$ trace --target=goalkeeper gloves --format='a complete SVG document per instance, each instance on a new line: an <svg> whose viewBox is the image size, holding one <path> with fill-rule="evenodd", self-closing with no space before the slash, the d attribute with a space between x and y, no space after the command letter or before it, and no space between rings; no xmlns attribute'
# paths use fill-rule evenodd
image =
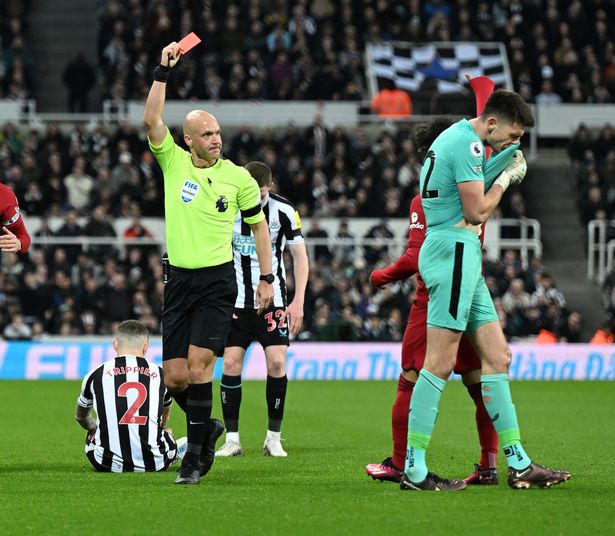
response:
<svg viewBox="0 0 615 536"><path fill-rule="evenodd" d="M505 192L509 186L513 184L520 184L523 180L527 171L527 165L524 157L522 151L516 150L511 160L505 169L493 183L500 185Z"/></svg>

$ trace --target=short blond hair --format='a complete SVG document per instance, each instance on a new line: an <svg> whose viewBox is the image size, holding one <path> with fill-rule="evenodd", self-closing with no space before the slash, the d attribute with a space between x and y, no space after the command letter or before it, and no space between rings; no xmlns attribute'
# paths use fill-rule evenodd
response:
<svg viewBox="0 0 615 536"><path fill-rule="evenodd" d="M137 348L149 341L149 332L146 326L142 323L136 320L125 320L118 327L116 338L118 345L125 348Z"/></svg>

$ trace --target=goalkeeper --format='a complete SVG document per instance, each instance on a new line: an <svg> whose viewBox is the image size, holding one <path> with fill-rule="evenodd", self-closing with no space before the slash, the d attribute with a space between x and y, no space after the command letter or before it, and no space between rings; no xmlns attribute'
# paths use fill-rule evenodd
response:
<svg viewBox="0 0 615 536"><path fill-rule="evenodd" d="M533 126L534 120L529 107L515 92L499 90L491 95L482 114L473 120L460 120L440 135L430 147L421 172L420 191L428 231L419 256L419 269L429 292L426 359L415 386L411 402L406 466L400 486L402 490L464 490L466 481L444 479L428 471L425 457L437 416L440 397L455 364L461 335L465 332L477 351L482 363L482 388L485 405L503 447L509 469L508 482L512 488L547 487L569 479L570 473L551 470L534 463L523 449L515 409L511 398L507 371L511 360L511 354L505 339L492 301L481 272L482 254L479 238L480 227L497 207L506 189L523 181L527 168L522 152L516 151L510 163L486 192L483 171L485 163L485 146L491 147L496 154L516 146L527 128Z"/></svg>

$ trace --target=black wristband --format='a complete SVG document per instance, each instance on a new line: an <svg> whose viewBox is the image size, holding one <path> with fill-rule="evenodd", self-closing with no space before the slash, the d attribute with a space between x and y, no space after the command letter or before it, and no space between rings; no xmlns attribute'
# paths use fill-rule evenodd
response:
<svg viewBox="0 0 615 536"><path fill-rule="evenodd" d="M159 65L153 70L154 80L165 83L168 81L170 74L170 67L168 66Z"/></svg>

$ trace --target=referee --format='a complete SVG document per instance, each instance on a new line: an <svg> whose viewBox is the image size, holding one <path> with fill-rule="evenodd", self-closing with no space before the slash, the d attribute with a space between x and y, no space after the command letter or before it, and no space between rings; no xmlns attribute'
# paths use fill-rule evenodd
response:
<svg viewBox="0 0 615 536"><path fill-rule="evenodd" d="M188 446L176 484L198 484L213 462L215 441L223 431L221 424L210 420L212 403L212 374L216 356L222 354L230 326L237 289L232 259L233 224L239 211L253 232L260 270L256 299L260 314L271 305L273 297L272 250L268 227L260 203L259 187L247 170L221 158L222 142L219 123L211 114L201 110L193 110L186 115L183 124L184 141L189 151L177 145L162 119L167 81L172 67L180 60L180 48L175 41L162 50L160 65L154 71L154 80L145 105L144 120L150 147L163 172L164 180L167 248L171 270L165 290L162 320L163 334L163 368L167 387L181 407L186 409Z"/></svg>

